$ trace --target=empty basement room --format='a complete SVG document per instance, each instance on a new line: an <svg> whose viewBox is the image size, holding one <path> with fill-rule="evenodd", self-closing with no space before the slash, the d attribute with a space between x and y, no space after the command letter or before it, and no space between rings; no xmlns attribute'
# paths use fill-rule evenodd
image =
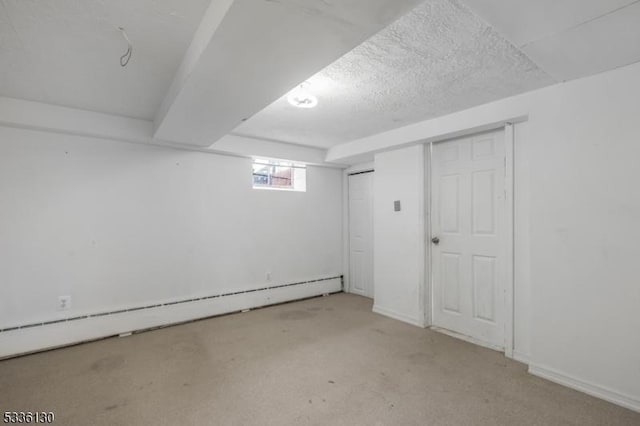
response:
<svg viewBox="0 0 640 426"><path fill-rule="evenodd" d="M0 0L0 412L3 424L123 425L640 425L640 0Z"/></svg>

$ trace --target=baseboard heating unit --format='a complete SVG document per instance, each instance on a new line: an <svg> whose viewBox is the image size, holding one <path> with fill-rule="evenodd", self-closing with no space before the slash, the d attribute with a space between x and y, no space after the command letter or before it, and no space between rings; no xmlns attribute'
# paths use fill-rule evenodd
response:
<svg viewBox="0 0 640 426"><path fill-rule="evenodd" d="M0 326L0 359L6 358L83 342L114 336L225 314L342 291L342 276L330 277L222 293L198 297L174 300L161 303L154 303L114 310L54 319L47 321L25 323L21 325Z"/></svg>

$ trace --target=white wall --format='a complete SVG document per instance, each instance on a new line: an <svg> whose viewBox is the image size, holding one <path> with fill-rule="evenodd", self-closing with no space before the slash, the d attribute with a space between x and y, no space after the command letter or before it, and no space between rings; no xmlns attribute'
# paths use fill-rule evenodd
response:
<svg viewBox="0 0 640 426"><path fill-rule="evenodd" d="M640 155L640 68L639 64L529 93L409 126L349 144L329 153L330 160L340 160L376 149L386 149L426 140L437 140L486 128L517 117L528 117L526 123L516 125L516 303L520 320L516 318L516 348L529 357L531 372L640 411L640 244L640 170L638 159ZM401 229L404 235L420 234L422 227L417 220L407 221L405 230L388 212L377 212L376 236L377 262L383 254L415 258L414 239L397 237L393 231L378 232L388 224L392 230ZM406 169L415 170L417 160L404 150L376 155L376 159L390 159L375 166L378 178L385 165L392 166L387 172L389 176L400 175ZM406 290L413 297L412 286L399 289L387 269L381 267L376 270L376 296ZM387 209L393 190L390 181L376 188L376 197L383 197L375 207L380 211ZM405 300L394 305L409 316L416 315L416 309ZM414 203L420 203L421 192L414 189L407 196L414 194Z"/></svg>
<svg viewBox="0 0 640 426"><path fill-rule="evenodd" d="M531 354L533 371L548 375L555 374L579 381L622 403L640 410L640 265L640 200L638 160L640 156L640 66L636 65L532 95L529 127L526 142L529 146L530 175L531 269Z"/></svg>
<svg viewBox="0 0 640 426"><path fill-rule="evenodd" d="M424 326L425 317L424 288L423 283L425 259L424 250L425 245L424 232L424 152L422 144L406 148L375 155L374 195L374 311L420 326ZM401 203L401 211L395 213L393 204L398 199Z"/></svg>
<svg viewBox="0 0 640 426"><path fill-rule="evenodd" d="M342 170L319 167L308 167L307 193L259 190L251 188L251 160L247 159L4 127L0 127L0 316L0 328L140 305L152 302L215 294L233 289L244 289L342 275ZM72 295L72 311L56 311L58 295ZM272 272L272 281L267 283L266 272Z"/></svg>

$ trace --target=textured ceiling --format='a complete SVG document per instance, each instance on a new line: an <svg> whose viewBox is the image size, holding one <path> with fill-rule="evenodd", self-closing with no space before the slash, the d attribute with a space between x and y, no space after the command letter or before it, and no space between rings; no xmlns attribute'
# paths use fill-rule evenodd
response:
<svg viewBox="0 0 640 426"><path fill-rule="evenodd" d="M300 109L290 106L284 96L235 129L236 134L327 148L332 146L415 122L439 116L548 85L555 82L520 51L458 0L431 0L425 2L317 74L309 78L311 91L318 96L320 103L315 109Z"/></svg>
<svg viewBox="0 0 640 426"><path fill-rule="evenodd" d="M140 118L151 119L166 92L210 0L0 0L0 95ZM134 46L133 56L127 68L120 68L119 58L126 50L126 43L116 26L124 26Z"/></svg>

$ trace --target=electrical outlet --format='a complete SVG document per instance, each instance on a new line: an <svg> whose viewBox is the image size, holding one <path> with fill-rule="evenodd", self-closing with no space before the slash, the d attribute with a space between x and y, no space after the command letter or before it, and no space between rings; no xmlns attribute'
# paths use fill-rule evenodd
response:
<svg viewBox="0 0 640 426"><path fill-rule="evenodd" d="M271 282L272 276L271 272L267 272L266 274L266 278L267 282Z"/></svg>
<svg viewBox="0 0 640 426"><path fill-rule="evenodd" d="M69 310L71 307L71 296L67 295L65 296L59 296L58 299L58 310L61 311Z"/></svg>

